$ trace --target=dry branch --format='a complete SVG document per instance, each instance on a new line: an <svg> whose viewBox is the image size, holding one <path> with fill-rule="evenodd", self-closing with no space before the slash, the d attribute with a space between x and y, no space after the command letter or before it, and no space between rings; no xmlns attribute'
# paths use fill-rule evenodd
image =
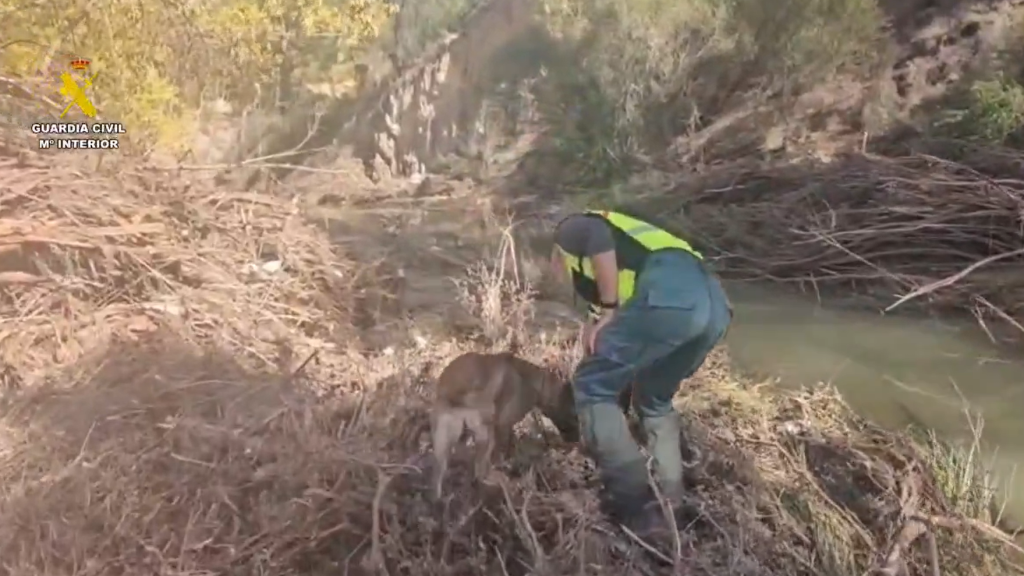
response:
<svg viewBox="0 0 1024 576"><path fill-rule="evenodd" d="M1023 154L1011 151L975 148L955 162L924 154L897 157L853 156L827 164L738 171L733 166L727 175L730 186L715 186L714 177L699 183L700 189L676 192L691 234L695 232L707 243L721 250L720 268L733 277L805 284L817 290L853 291L873 297L886 312L916 299L942 310L970 311L992 316L1019 330L1024 314L1024 201Z"/></svg>

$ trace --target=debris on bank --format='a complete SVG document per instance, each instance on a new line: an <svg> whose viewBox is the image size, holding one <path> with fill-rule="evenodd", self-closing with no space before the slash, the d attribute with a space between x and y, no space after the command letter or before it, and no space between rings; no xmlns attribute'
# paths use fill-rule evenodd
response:
<svg viewBox="0 0 1024 576"><path fill-rule="evenodd" d="M687 230L718 250L718 266L732 277L790 283L811 291L867 294L875 298L886 312L920 303L932 310L973 313L986 327L1007 326L1019 337L1024 335L1024 275L1018 273L1024 260L1020 231L1024 225L1024 180L1020 177L1024 151L949 141L923 141L889 156L853 154L825 163L790 164L771 168L730 165L703 178L679 182L636 202L638 210L665 214L666 220L685 219ZM666 211L666 201L675 204Z"/></svg>

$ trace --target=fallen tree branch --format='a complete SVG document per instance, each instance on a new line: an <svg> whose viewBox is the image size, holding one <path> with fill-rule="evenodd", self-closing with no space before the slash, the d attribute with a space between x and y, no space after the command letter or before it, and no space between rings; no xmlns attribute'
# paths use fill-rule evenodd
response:
<svg viewBox="0 0 1024 576"><path fill-rule="evenodd" d="M941 527L954 530L961 530L972 529L993 540L997 541L1018 553L1024 555L1024 549L1013 541L1008 535L1004 533L998 528L976 519L966 518L956 518L940 516L926 516L919 515L915 516L917 520Z"/></svg>
<svg viewBox="0 0 1024 576"><path fill-rule="evenodd" d="M920 504L919 478L912 475L901 484L900 515L905 520L879 566L873 573L879 576L900 576L908 573L905 557L906 553L917 539L928 531L927 524L914 516Z"/></svg>
<svg viewBox="0 0 1024 576"><path fill-rule="evenodd" d="M896 302L885 308L885 312L889 312L904 303L916 298L930 293L945 287L951 286L974 271L984 266L997 261L1005 259L1024 255L1024 249L1014 251L996 255L985 258L969 266L958 273L940 280L918 288L914 290L902 297Z"/></svg>

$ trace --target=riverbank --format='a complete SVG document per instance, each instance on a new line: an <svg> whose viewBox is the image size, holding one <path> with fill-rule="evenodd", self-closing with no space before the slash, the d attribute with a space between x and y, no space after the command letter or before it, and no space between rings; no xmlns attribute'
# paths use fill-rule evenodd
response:
<svg viewBox="0 0 1024 576"><path fill-rule="evenodd" d="M1013 572L1014 547L990 522L988 501L993 497L980 466L961 452L878 429L854 415L830 388L781 393L736 375L722 349L687 386L679 401L694 466L689 471L690 516L672 546L653 555L610 526L598 514L593 472L577 451L530 425L523 429L517 457L500 489L474 488L458 463L447 486L453 498L440 519L426 502L419 468L428 461L424 434L433 379L445 362L466 349L505 348L514 337L530 359L569 368L574 356L541 304L533 301L509 249L454 278L466 325L443 334L422 330L433 308L418 310L406 324L385 320L392 277L362 261L379 242L357 235L347 244L310 221L299 203L269 193L236 193L128 162L84 181L74 168L25 156L0 164L4 193L24 199L2 214L0 245L16 247L5 252L3 323L4 396L0 464L0 553L11 576L138 573L295 574L553 574L672 573L665 560L686 574L896 574L905 563L916 574L937 562L942 574L999 575ZM391 253L411 284L424 255ZM450 207L433 209L447 225L467 200L453 196ZM360 334L375 329L384 346L358 345ZM434 236L426 220L410 217L405 224ZM430 299L404 284L405 298ZM461 260L438 243L442 261ZM453 292L447 280L439 296L451 303ZM365 308L376 301L379 315L367 317Z"/></svg>

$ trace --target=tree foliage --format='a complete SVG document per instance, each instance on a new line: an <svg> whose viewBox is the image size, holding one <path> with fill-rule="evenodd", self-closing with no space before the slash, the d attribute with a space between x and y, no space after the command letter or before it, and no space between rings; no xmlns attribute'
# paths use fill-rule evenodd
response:
<svg viewBox="0 0 1024 576"><path fill-rule="evenodd" d="M558 145L575 163L584 165L585 181L606 181L612 172L628 172L629 158L642 156L681 134L694 132L720 115L733 98L750 102L784 93L795 93L842 74L860 74L877 64L883 19L875 0L681 0L539 0L541 17L551 34L572 48L580 65L562 77L563 91L574 95L572 106L560 116L566 136Z"/></svg>
<svg viewBox="0 0 1024 576"><path fill-rule="evenodd" d="M407 62L420 56L429 45L443 37L446 32L454 30L464 17L487 0L396 0L398 8L392 32L391 47L400 62Z"/></svg>
<svg viewBox="0 0 1024 576"><path fill-rule="evenodd" d="M98 76L91 95L104 117L124 121L133 137L176 147L186 143L203 101L221 98L238 107L294 104L295 86L317 74L329 74L332 65L351 59L355 49L376 37L395 9L386 0L93 0L61 0L54 2L25 1L5 12L0 37L7 39L0 50L0 64L5 73L16 77L48 77L74 57L88 58Z"/></svg>

